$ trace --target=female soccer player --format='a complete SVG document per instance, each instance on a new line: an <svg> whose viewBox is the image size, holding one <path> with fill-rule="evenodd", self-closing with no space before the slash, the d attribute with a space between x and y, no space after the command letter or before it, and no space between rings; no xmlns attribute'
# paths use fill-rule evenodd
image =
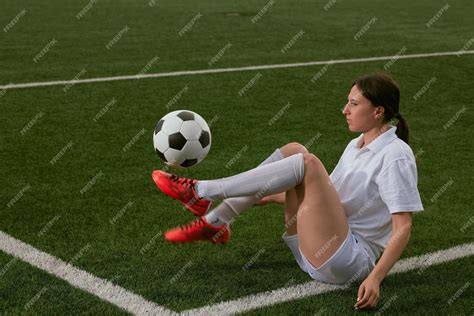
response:
<svg viewBox="0 0 474 316"><path fill-rule="evenodd" d="M285 232L282 237L294 255L299 266L315 280L326 283L347 284L362 279L355 308L374 308L379 300L380 283L401 255L409 240L413 213L424 210L417 187L417 172L414 154L408 144L408 125L399 112L400 93L397 83L387 75L375 73L362 76L354 81L343 111L350 131L362 133L348 144L333 172L329 176L321 160L298 143L290 143L276 150L256 168L233 176L215 180L197 180L184 178L157 170L153 172L153 180L162 191L180 202L199 218L187 225L170 230L165 235L165 239L172 242L185 243L201 240L216 243L227 243L230 237L229 223L247 208L256 204L277 203L285 205ZM211 203L222 198L222 203L208 213ZM395 120L399 121L396 126L390 124Z"/></svg>

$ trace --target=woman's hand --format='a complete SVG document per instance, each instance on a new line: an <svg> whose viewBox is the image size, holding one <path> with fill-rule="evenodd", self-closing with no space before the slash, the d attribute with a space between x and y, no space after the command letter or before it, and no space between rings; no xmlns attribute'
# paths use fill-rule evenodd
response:
<svg viewBox="0 0 474 316"><path fill-rule="evenodd" d="M285 192L281 192L273 195L266 196L261 199L254 204L257 206L262 206L270 203L283 204L285 203Z"/></svg>
<svg viewBox="0 0 474 316"><path fill-rule="evenodd" d="M380 284L395 263L400 257L407 244L410 237L412 221L412 212L407 212L401 211L392 214L392 235L382 255L374 268L366 279L362 283L359 288L358 295L358 300L354 307L357 309L372 308L376 306L379 300L380 294Z"/></svg>
<svg viewBox="0 0 474 316"><path fill-rule="evenodd" d="M369 275L361 284L359 287L358 294L357 303L353 306L357 309L362 309L375 308L380 298L380 282L373 276Z"/></svg>

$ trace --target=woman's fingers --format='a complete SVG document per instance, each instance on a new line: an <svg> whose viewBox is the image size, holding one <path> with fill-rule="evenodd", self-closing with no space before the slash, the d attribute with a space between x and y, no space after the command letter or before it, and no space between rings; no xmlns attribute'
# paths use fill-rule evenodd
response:
<svg viewBox="0 0 474 316"><path fill-rule="evenodd" d="M356 305L355 303L354 307L358 307L358 305L359 305L361 301L364 296L365 292L365 286L364 281L359 287L358 292Z"/></svg>
<svg viewBox="0 0 474 316"><path fill-rule="evenodd" d="M374 297L375 299L375 294L370 294L370 296L368 296L363 304L358 307L358 308L362 309L369 308L373 307Z"/></svg>
<svg viewBox="0 0 474 316"><path fill-rule="evenodd" d="M374 294L373 292L369 290L364 286L362 290L363 294L361 299L360 293L359 296L360 299L359 299L355 306L355 308L365 308L368 304L368 303ZM361 290L359 290L359 294L360 292L361 294Z"/></svg>

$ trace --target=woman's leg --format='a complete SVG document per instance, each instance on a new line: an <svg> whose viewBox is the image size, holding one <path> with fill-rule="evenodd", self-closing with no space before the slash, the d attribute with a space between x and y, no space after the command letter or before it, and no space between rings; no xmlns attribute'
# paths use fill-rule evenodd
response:
<svg viewBox="0 0 474 316"><path fill-rule="evenodd" d="M241 212L250 207L256 203L258 199L254 196L244 196L242 197L237 197L225 199L218 206L211 210L205 215L207 222L215 226L219 226L230 223L235 217L239 216ZM262 162L259 166L278 161L285 158L281 151L279 147L268 157Z"/></svg>
<svg viewBox="0 0 474 316"><path fill-rule="evenodd" d="M234 218L240 215L243 211L252 206L260 199L253 195L249 196L230 198L226 199L220 204L206 215L206 219L208 223L213 223L218 226L229 223ZM264 161L259 166L274 162L298 153L308 153L307 149L303 145L296 143L288 143L277 150ZM291 190L295 193L294 189Z"/></svg>
<svg viewBox="0 0 474 316"><path fill-rule="evenodd" d="M297 233L298 237L299 246L302 252L305 256L314 266L318 268L336 252L345 239L348 233L348 225L346 216L338 195L323 164L315 155L309 154L304 154L304 166L305 170L303 182L294 188L295 192L287 191L287 199L285 209L286 218L295 218L290 222L297 228L290 226L287 230L287 235L293 235Z"/></svg>
<svg viewBox="0 0 474 316"><path fill-rule="evenodd" d="M287 236L289 236L297 234L297 227L298 211L300 204L297 194L296 190L297 189L293 188L285 192L285 228ZM290 143L280 148L283 156L288 157L296 153L309 154L309 151L302 145L298 143Z"/></svg>
<svg viewBox="0 0 474 316"><path fill-rule="evenodd" d="M301 183L304 177L304 158L302 153L298 153L275 162L260 166L244 172L228 177L210 180L200 180L196 182L194 189L198 198L212 201L234 197L250 196L253 195L259 199L264 196L287 191Z"/></svg>
<svg viewBox="0 0 474 316"><path fill-rule="evenodd" d="M301 203L299 202L296 190L294 188L289 190L285 194L285 206L284 204L285 212L285 227L286 235L288 236L297 235L297 229L298 211Z"/></svg>

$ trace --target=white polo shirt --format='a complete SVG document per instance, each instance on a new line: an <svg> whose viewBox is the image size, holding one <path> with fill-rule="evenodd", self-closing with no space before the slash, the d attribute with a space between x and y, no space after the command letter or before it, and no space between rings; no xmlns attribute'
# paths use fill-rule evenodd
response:
<svg viewBox="0 0 474 316"><path fill-rule="evenodd" d="M363 134L351 141L344 151L330 178L339 196L345 211L349 225L356 236L362 237L362 243L372 257L374 262L378 258L390 239L392 230L391 214L404 211L415 212L424 210L417 187L417 169L414 155L410 147L395 134L396 127L391 125L391 128L377 137L365 147L360 149L363 139Z"/></svg>

